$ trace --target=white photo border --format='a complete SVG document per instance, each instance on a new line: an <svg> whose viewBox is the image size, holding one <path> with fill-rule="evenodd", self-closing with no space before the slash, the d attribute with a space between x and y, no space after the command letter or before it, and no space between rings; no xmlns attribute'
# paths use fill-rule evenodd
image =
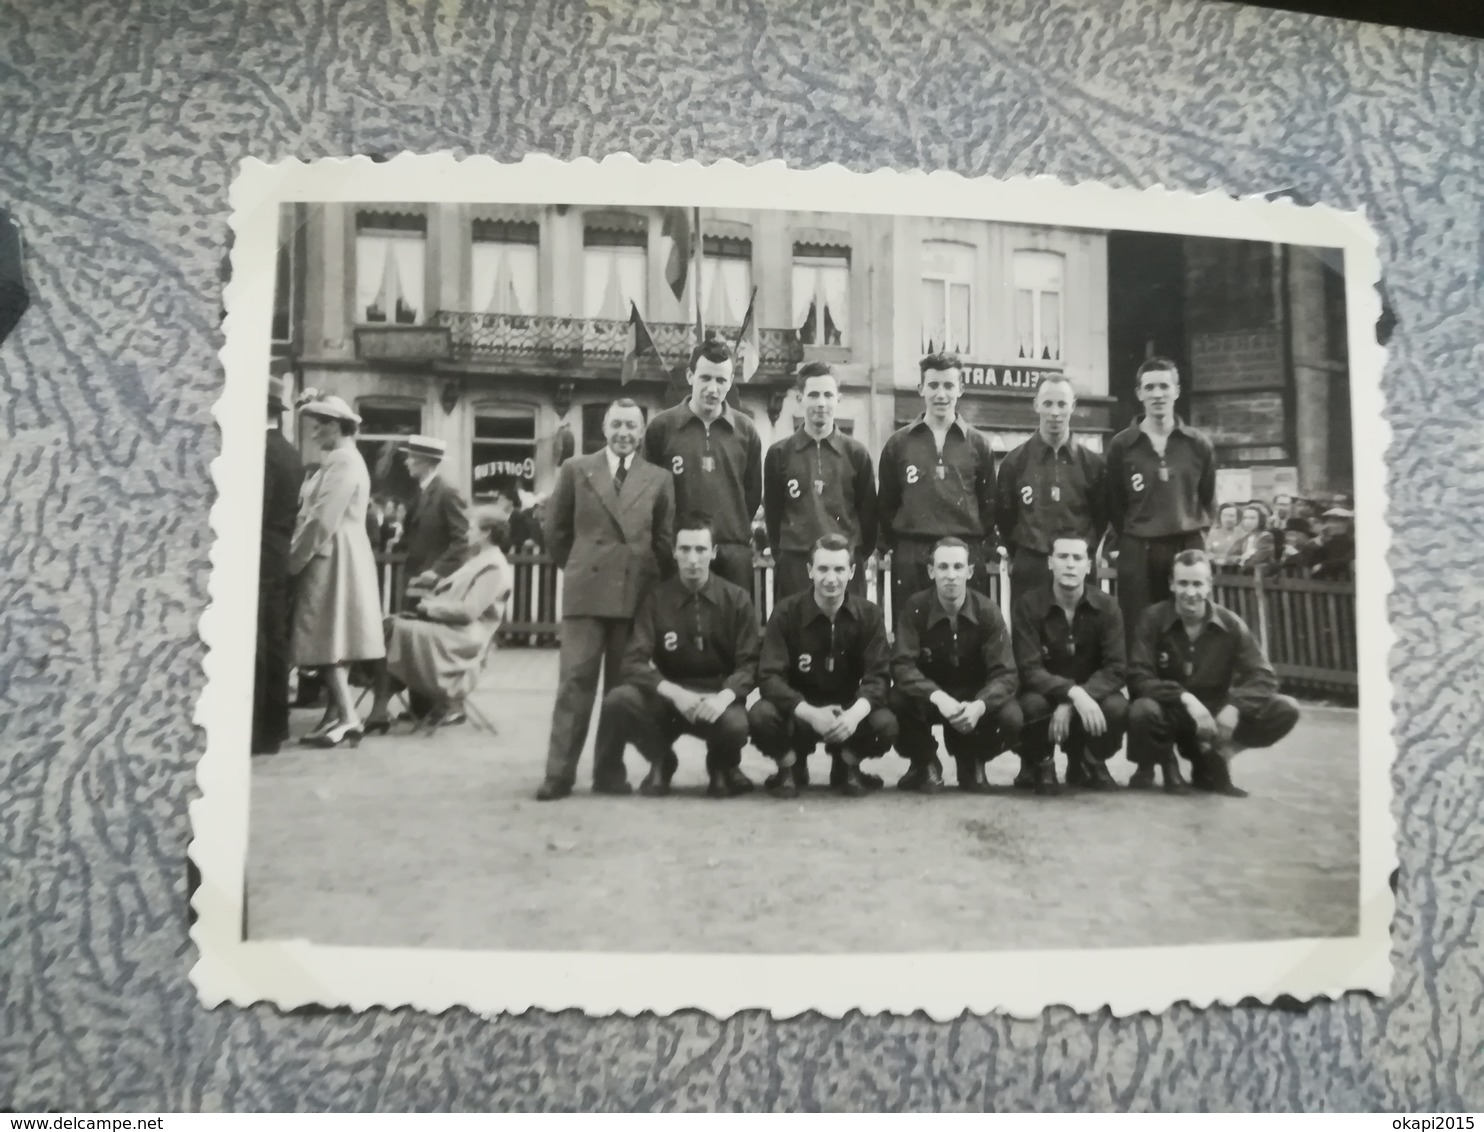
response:
<svg viewBox="0 0 1484 1132"><path fill-rule="evenodd" d="M200 873L192 935L200 954L190 974L205 1005L273 1003L281 1008L411 1006L437 1013L459 1005L483 1014L576 1008L594 1016L698 1009L720 1017L756 1007L774 1015L924 1012L937 1020L995 1011L1026 1017L1058 1004L1083 1012L1158 1012L1181 1000L1198 1007L1289 995L1301 1001L1358 990L1385 996L1392 985L1390 877L1396 867L1391 775L1394 751L1387 601L1391 588L1385 454L1391 438L1380 384L1385 355L1374 334L1381 312L1377 237L1360 213L1228 194L1065 184L1049 176L997 181L945 172L851 171L834 164L802 171L782 163L643 163L626 154L567 162L534 155L517 163L405 153L380 163L365 157L244 163L230 190L232 253L225 303L224 391L215 406L223 450L212 466L219 497L212 511L210 603L200 622L207 680L195 717L206 733L189 853ZM1101 230L1115 229L1335 247L1344 251L1355 470L1359 671L1359 931L1354 937L1124 949L918 953L909 964L896 954L740 955L512 952L326 946L305 941L242 941L250 783L249 737L255 641L256 544L263 483L263 435L280 202L385 200L658 205L962 217Z"/></svg>

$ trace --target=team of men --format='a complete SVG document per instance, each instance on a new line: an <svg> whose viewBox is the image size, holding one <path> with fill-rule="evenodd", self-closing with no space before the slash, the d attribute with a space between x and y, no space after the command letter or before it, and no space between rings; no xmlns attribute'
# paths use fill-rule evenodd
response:
<svg viewBox="0 0 1484 1132"><path fill-rule="evenodd" d="M664 796L676 771L675 739L689 733L705 740L709 796L732 797L755 789L739 766L748 739L778 766L765 787L787 799L809 784L808 757L823 745L835 790L856 797L883 785L863 765L894 748L910 763L897 788L931 794L944 787L936 727L964 792L985 791L987 762L1008 750L1020 756L1015 786L1047 795L1060 791L1053 754L1064 750L1068 786L1117 788L1106 764L1128 742L1134 788L1194 789L1238 795L1228 764L1242 749L1272 745L1294 728L1299 713L1240 617L1211 601L1211 563L1197 547L1212 518L1216 466L1211 442L1175 417L1180 374L1168 359L1149 359L1136 375L1145 415L1112 440L1106 460L1074 436L1075 390L1062 375L1045 377L1034 395L1039 430L996 470L989 441L958 414L963 368L954 355L931 355L920 363L923 414L887 439L875 474L865 447L836 427L839 382L827 363L809 363L798 374L803 426L764 452L751 420L727 406L734 360L726 343L710 339L693 352L687 372L692 396L643 425L638 405L622 399L608 408L605 452L564 465L547 517L547 537L567 575L560 686L541 801L570 794L601 667L606 670L593 769L595 792L629 794L623 759L632 744L650 765L639 792ZM761 505L775 557L774 608L761 631L751 597L750 519ZM864 591L865 562L878 547L891 554L894 634ZM1015 604L1009 626L988 593L1004 546ZM1116 600L1091 578L1099 547L1119 568Z"/></svg>

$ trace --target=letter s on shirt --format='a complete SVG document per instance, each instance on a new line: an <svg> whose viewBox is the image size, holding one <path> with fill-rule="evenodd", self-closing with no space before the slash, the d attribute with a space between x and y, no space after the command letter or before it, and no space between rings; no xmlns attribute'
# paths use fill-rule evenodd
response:
<svg viewBox="0 0 1484 1132"><path fill-rule="evenodd" d="M672 456L671 466L672 468L672 474L677 476L683 474L684 468L684 457L680 455Z"/></svg>
<svg viewBox="0 0 1484 1132"><path fill-rule="evenodd" d="M909 464L906 468L906 481L910 484L914 484L918 482L919 476L919 470L915 464Z"/></svg>
<svg viewBox="0 0 1484 1132"><path fill-rule="evenodd" d="M1023 485L1020 491L1020 495L1022 504L1028 506L1032 504L1034 494L1032 485Z"/></svg>
<svg viewBox="0 0 1484 1132"><path fill-rule="evenodd" d="M790 499L799 499L801 494L799 480L795 478L790 478L787 482L787 491Z"/></svg>
<svg viewBox="0 0 1484 1132"><path fill-rule="evenodd" d="M812 667L812 654L804 653L798 657L798 668L801 673L808 673Z"/></svg>
<svg viewBox="0 0 1484 1132"><path fill-rule="evenodd" d="M1131 474L1130 483L1131 489L1135 492L1143 492L1145 483L1142 473L1135 472Z"/></svg>
<svg viewBox="0 0 1484 1132"><path fill-rule="evenodd" d="M677 650L678 644L678 634L672 630L664 634L663 641L664 650L672 652ZM680 456L675 458L679 460Z"/></svg>

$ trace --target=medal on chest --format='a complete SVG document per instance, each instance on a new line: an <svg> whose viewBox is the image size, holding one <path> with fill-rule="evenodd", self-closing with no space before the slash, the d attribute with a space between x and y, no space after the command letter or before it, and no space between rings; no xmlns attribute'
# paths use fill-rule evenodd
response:
<svg viewBox="0 0 1484 1132"><path fill-rule="evenodd" d="M815 479L813 482L813 488L815 496L822 496L824 492L825 482L821 479Z"/></svg>
<svg viewBox="0 0 1484 1132"><path fill-rule="evenodd" d="M701 465L703 472L710 473L715 471L715 458L708 454L702 457Z"/></svg>
<svg viewBox="0 0 1484 1132"><path fill-rule="evenodd" d="M1050 492L1052 500L1059 502L1061 498L1061 490L1059 485L1053 485Z"/></svg>
<svg viewBox="0 0 1484 1132"><path fill-rule="evenodd" d="M1168 465L1162 461L1158 472L1158 478L1163 482L1169 482L1170 474Z"/></svg>
<svg viewBox="0 0 1484 1132"><path fill-rule="evenodd" d="M935 466L935 475L938 480L942 480L946 479L946 467L941 462Z"/></svg>

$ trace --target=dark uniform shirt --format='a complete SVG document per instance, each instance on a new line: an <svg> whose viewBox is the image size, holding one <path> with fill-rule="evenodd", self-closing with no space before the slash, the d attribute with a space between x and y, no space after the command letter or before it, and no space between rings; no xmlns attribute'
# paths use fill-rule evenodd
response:
<svg viewBox="0 0 1484 1132"><path fill-rule="evenodd" d="M1213 520L1216 480L1215 450L1206 435L1178 421L1168 439L1164 457L1159 456L1137 420L1111 440L1107 455L1108 519L1117 534L1127 533L1142 538L1159 538L1209 528Z"/></svg>
<svg viewBox="0 0 1484 1132"><path fill-rule="evenodd" d="M753 691L761 636L752 600L744 590L713 574L699 591L691 593L677 576L659 584L646 595L637 612L623 667L624 682L655 691L663 679L691 690L710 693L729 688L740 704Z"/></svg>
<svg viewBox="0 0 1484 1132"><path fill-rule="evenodd" d="M852 551L868 557L875 549L877 498L874 469L866 446L836 429L818 442L803 429L769 447L763 464L763 505L770 546L776 551L810 551L818 538L831 533L848 538Z"/></svg>
<svg viewBox="0 0 1484 1132"><path fill-rule="evenodd" d="M1014 653L1022 689L1041 694L1053 703L1066 702L1073 687L1080 686L1094 699L1101 700L1124 685L1126 664L1125 632L1122 615L1116 600L1094 585L1086 584L1070 624L1062 607L1056 602L1053 585L1047 584L1021 594L1012 613Z"/></svg>
<svg viewBox="0 0 1484 1132"><path fill-rule="evenodd" d="M1051 553L1053 536L1062 531L1076 531L1088 539L1089 554L1095 554L1106 524L1106 502L1105 463L1101 456L1072 438L1055 450L1037 433L1006 456L996 475L996 512L1000 541L1007 549L1019 548L1044 555Z"/></svg>
<svg viewBox="0 0 1484 1132"><path fill-rule="evenodd" d="M727 406L708 428L686 402L656 414L648 424L643 445L645 459L673 475L677 517L697 510L710 516L716 527L716 541L751 545L751 521L761 503L762 445L751 419Z"/></svg>
<svg viewBox="0 0 1484 1132"><path fill-rule="evenodd" d="M777 604L764 632L758 675L760 694L788 716L801 704L848 706L865 699L873 710L885 706L891 659L882 613L877 606L855 595L847 595L833 620L817 605L812 590L788 596Z"/></svg>
<svg viewBox="0 0 1484 1132"><path fill-rule="evenodd" d="M933 432L923 416L892 434L885 443L880 458L878 510L882 543L889 549L900 539L936 540L950 535L974 542L992 534L995 526L994 457L989 442L984 435L958 418L950 425L940 455Z"/></svg>
<svg viewBox="0 0 1484 1132"><path fill-rule="evenodd" d="M1203 628L1192 642L1172 600L1151 605L1140 617L1130 660L1129 687L1134 697L1147 697L1164 704L1177 704L1183 692L1194 694L1213 714L1230 702L1244 712L1254 711L1278 691L1277 675L1250 630L1237 614L1211 601Z"/></svg>
<svg viewBox="0 0 1484 1132"><path fill-rule="evenodd" d="M1013 698L1019 687L1008 633L1000 611L990 598L970 588L958 615L950 618L933 588L913 595L899 621L892 664L892 681L901 692L924 700L940 689L956 699L980 699L991 714Z"/></svg>

